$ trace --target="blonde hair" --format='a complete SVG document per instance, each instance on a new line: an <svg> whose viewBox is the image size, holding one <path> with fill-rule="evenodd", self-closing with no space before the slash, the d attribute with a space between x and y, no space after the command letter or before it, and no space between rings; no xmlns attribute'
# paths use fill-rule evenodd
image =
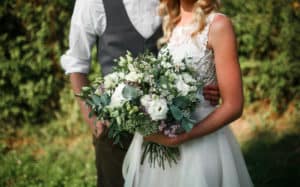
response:
<svg viewBox="0 0 300 187"><path fill-rule="evenodd" d="M160 3L159 10L159 14L162 18L163 23L162 26L164 35L158 40L158 46L160 47L164 44L168 42L171 36L173 30L176 25L180 20L181 19L180 12L180 0L161 0ZM206 19L208 15L212 12L216 10L220 7L220 0L196 0L194 4L193 11L193 23L197 23L198 25L197 29L193 32L191 33L192 37L203 30L206 25Z"/></svg>

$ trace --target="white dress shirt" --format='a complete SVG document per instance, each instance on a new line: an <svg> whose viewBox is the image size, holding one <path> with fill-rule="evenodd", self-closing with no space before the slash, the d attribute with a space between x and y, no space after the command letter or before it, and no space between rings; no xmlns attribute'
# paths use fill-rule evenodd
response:
<svg viewBox="0 0 300 187"><path fill-rule="evenodd" d="M97 36L101 36L104 32L106 27L106 17L103 2L102 0L76 0L71 21L71 26L69 36L69 48L65 54L61 58L61 64L66 74L78 72L79 73L88 73L90 68L91 54L92 47L94 46ZM158 14L158 10L159 0L123 0L123 3L127 12L129 18L136 30L145 38L149 38L156 30L161 24L161 20Z"/></svg>

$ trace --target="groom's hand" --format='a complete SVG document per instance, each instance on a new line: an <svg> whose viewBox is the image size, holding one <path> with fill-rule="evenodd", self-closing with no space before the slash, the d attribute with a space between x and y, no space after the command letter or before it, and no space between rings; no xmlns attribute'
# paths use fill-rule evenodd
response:
<svg viewBox="0 0 300 187"><path fill-rule="evenodd" d="M99 138L104 131L105 131L106 127L105 122L101 121L97 121L95 124L93 119L87 121L87 122L90 128L92 133L95 138Z"/></svg>
<svg viewBox="0 0 300 187"><path fill-rule="evenodd" d="M103 122L102 121L98 121L94 126L93 133L96 138L100 137L100 136L103 132L106 127L105 127Z"/></svg>
<svg viewBox="0 0 300 187"><path fill-rule="evenodd" d="M104 132L108 127L109 129L110 124L109 121L105 120L106 121L97 121L97 122L94 126L93 133L96 138L100 137L103 132L104 134Z"/></svg>
<svg viewBox="0 0 300 187"><path fill-rule="evenodd" d="M203 94L205 99L209 101L212 105L218 105L219 103L220 98L220 94L219 89L217 85L208 85L203 88Z"/></svg>

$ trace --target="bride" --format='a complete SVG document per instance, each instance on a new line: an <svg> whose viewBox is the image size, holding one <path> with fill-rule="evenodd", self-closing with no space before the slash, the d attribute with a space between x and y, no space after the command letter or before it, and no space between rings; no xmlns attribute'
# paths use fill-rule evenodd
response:
<svg viewBox="0 0 300 187"><path fill-rule="evenodd" d="M228 126L228 124L241 116L243 108L243 94L241 74L237 54L236 40L233 28L229 18L224 15L216 12L219 5L218 0L161 0L160 7L160 13L163 17L163 22L164 36L159 40L160 44L166 44L166 48L162 48L161 53L165 50L169 50L175 61L185 58L192 59L192 67L196 69L200 78L206 85L214 83L218 84L220 91L222 102L218 107L213 106L203 98L193 115L194 119L198 121L197 125L189 132L181 134L174 138L169 138L161 134L157 134L146 137L142 137L139 133L135 134L134 138L125 158L123 166L123 172L126 187L152 187L154 186L161 187L244 187L253 186L250 178L239 146L236 140ZM149 141L168 146L178 146L180 151L180 158L178 163L164 169L157 167L151 167L146 160L141 166L142 145L143 141Z"/></svg>

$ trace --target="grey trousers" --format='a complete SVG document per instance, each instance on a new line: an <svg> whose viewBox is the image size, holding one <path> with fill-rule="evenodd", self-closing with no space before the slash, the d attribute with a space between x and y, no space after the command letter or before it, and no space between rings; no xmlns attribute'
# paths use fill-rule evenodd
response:
<svg viewBox="0 0 300 187"><path fill-rule="evenodd" d="M132 136L131 136L121 140L124 142L124 146L122 147L119 145L113 144L112 140L108 138L107 133L108 132L104 132L101 136L97 138L93 137L93 142L95 149L96 158L97 180L97 187L122 187L124 183L123 177L122 174L122 165L125 155L130 144L132 139Z"/></svg>

